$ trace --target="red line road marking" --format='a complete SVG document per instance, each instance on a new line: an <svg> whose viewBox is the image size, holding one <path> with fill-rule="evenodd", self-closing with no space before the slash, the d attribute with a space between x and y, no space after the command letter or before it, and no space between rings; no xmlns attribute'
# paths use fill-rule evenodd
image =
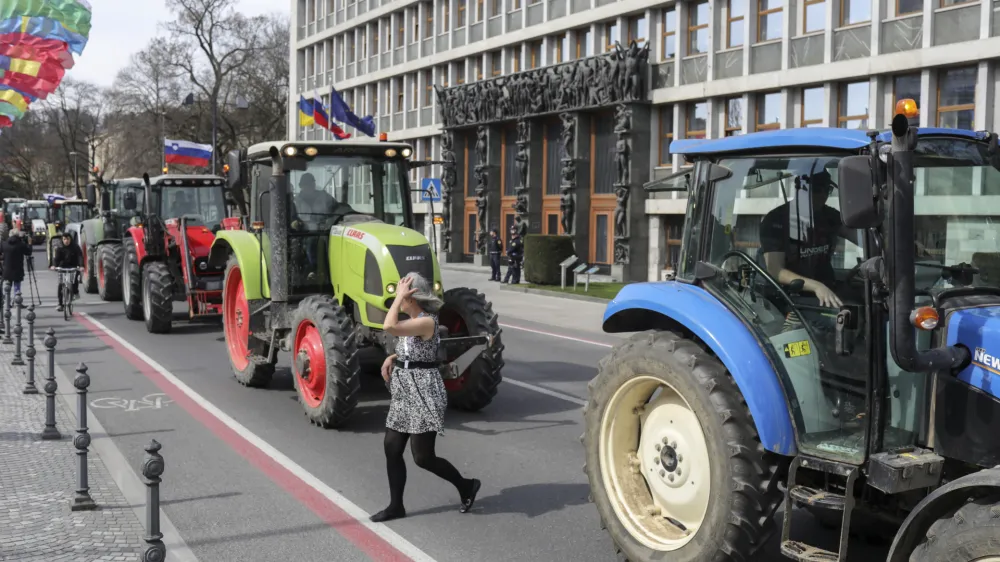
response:
<svg viewBox="0 0 1000 562"><path fill-rule="evenodd" d="M192 397L193 391L184 390L148 361L130 349L108 329L85 314L74 315L81 324L130 363L198 421L286 491L310 509L321 519L376 562L400 562L414 560L433 562L432 558L383 525L368 523L345 511L345 507L354 511L363 511L344 498L340 499L349 506L339 505L330 495L340 495L332 490L322 490L306 481L287 465L292 465L301 472L306 471L279 453L280 457L276 458L242 435L216 414L210 411ZM311 479L318 480L310 474Z"/></svg>

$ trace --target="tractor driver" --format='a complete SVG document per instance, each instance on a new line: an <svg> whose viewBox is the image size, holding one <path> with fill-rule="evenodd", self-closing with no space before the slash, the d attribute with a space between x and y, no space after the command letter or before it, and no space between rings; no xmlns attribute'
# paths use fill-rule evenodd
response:
<svg viewBox="0 0 1000 562"><path fill-rule="evenodd" d="M768 273L782 285L787 285L800 278L804 283L803 291L814 294L822 307L840 308L844 303L832 289L836 282L832 260L839 236L853 242L857 240L856 232L845 227L837 210L825 204L834 186L830 173L824 170L802 180L805 185L800 187L795 199L770 211L763 219L761 225L761 250ZM792 205L796 205L797 220L791 220ZM803 197L812 199L810 203L798 200Z"/></svg>
<svg viewBox="0 0 1000 562"><path fill-rule="evenodd" d="M291 209L292 229L298 231L313 229L306 228L303 220L315 227L326 221L330 220L340 205L335 198L325 191L316 188L316 181L313 174L307 172L302 174L299 183L299 192L295 198ZM316 265L319 239L315 237L305 242L305 250L310 272Z"/></svg>
<svg viewBox="0 0 1000 562"><path fill-rule="evenodd" d="M192 214L195 212L195 208L191 201L187 198L187 193L183 191L179 191L174 195L170 216L173 217L182 217L188 214Z"/></svg>

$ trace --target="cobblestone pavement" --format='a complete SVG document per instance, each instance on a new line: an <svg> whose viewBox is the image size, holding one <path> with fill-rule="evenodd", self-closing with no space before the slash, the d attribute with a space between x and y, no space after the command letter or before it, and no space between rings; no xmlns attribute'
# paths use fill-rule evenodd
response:
<svg viewBox="0 0 1000 562"><path fill-rule="evenodd" d="M88 472L91 496L99 506L98 510L71 512L70 503L76 489L78 460L72 441L76 428L76 413L70 411L60 400L56 399L56 423L64 438L45 442L39 438L45 419L44 377L47 370L43 348L39 349L36 366L36 385L40 393L36 395L23 395L27 367L10 366L13 355L10 345L0 351L0 561L45 562L140 561L144 545L144 527L101 461L91 449L88 456ZM58 393L75 393L75 389L59 388Z"/></svg>

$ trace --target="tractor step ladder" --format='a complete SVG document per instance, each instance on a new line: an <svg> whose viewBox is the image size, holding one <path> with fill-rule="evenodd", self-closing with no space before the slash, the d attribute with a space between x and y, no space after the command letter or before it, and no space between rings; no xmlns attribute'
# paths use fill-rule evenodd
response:
<svg viewBox="0 0 1000 562"><path fill-rule="evenodd" d="M799 455L790 464L783 509L784 513L780 550L783 555L794 560L806 562L845 562L847 558L847 550L850 531L850 522L855 503L853 490L859 473L859 467L843 463ZM832 552L797 541L790 540L793 506L811 506L823 509L843 512L839 544L839 552ZM842 495L795 484L795 478L800 468L846 477L845 495Z"/></svg>

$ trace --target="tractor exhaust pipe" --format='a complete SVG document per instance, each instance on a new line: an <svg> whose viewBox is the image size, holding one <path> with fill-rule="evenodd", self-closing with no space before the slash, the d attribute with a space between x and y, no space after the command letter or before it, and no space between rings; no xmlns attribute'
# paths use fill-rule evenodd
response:
<svg viewBox="0 0 1000 562"><path fill-rule="evenodd" d="M925 372L957 369L970 360L970 354L967 348L955 346L934 348L926 351L917 351L915 327L910 318L915 305L914 212L915 175L914 166L914 153L917 142L916 129L910 127L906 116L897 113L892 122L892 144L888 162L890 198L888 215L889 233L886 255L888 263L888 279L892 297L889 303L890 321L890 349L892 357L903 370L911 372Z"/></svg>
<svg viewBox="0 0 1000 562"><path fill-rule="evenodd" d="M270 208L270 224L266 234L269 238L271 250L271 259L268 267L269 271L270 299L273 304L286 304L289 298L288 245L289 226L288 217L288 189L289 182L285 165L293 162L286 162L278 148L272 147L270 153L272 161L272 171L268 187L268 196ZM294 160L294 156L287 159Z"/></svg>

